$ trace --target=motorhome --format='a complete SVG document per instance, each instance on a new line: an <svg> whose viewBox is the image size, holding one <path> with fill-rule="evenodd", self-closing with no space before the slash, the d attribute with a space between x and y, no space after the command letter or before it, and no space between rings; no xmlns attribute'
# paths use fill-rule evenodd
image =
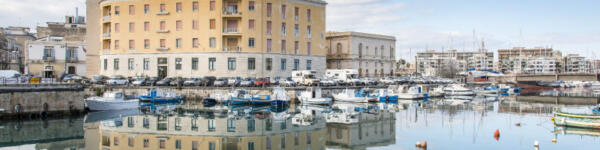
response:
<svg viewBox="0 0 600 150"><path fill-rule="evenodd" d="M301 70L299 71L293 71L292 74L292 80L298 85L314 85L318 84L320 80L316 78L317 71L305 70Z"/></svg>
<svg viewBox="0 0 600 150"><path fill-rule="evenodd" d="M333 79L333 80L339 84L354 85L360 82L360 81L358 78L358 71L354 69L342 69L340 70L328 70L326 71L325 78Z"/></svg>

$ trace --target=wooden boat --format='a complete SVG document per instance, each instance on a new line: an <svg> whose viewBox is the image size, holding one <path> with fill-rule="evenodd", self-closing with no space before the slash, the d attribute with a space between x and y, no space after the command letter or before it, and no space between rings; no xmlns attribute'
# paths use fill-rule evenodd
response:
<svg viewBox="0 0 600 150"><path fill-rule="evenodd" d="M600 120L596 119L577 118L567 117L553 117L552 119L555 125L560 126L572 127L585 128L600 129Z"/></svg>
<svg viewBox="0 0 600 150"><path fill-rule="evenodd" d="M558 111L560 112L556 112L555 111L554 116L565 117L573 118L590 119L600 119L600 114L584 114L570 113L562 112Z"/></svg>

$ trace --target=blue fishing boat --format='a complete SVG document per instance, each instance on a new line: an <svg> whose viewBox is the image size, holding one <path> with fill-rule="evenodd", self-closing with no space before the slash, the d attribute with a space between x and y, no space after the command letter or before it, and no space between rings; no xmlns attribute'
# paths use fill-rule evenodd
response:
<svg viewBox="0 0 600 150"><path fill-rule="evenodd" d="M273 88L273 96L270 102L272 106L285 106L289 104L290 98L288 97L286 92L284 88L280 87L277 87Z"/></svg>
<svg viewBox="0 0 600 150"><path fill-rule="evenodd" d="M230 105L243 105L250 104L250 103L252 100L252 95L250 95L248 91L243 89L237 89L230 93L230 97L228 101Z"/></svg>
<svg viewBox="0 0 600 150"><path fill-rule="evenodd" d="M271 95L253 95L252 97L251 104L254 105L266 105L270 104L271 100Z"/></svg>
<svg viewBox="0 0 600 150"><path fill-rule="evenodd" d="M145 95L141 95L137 97L143 102L159 103L163 103L180 102L184 100L185 96L185 95L176 93L171 91L166 91L158 89L154 89L150 91Z"/></svg>

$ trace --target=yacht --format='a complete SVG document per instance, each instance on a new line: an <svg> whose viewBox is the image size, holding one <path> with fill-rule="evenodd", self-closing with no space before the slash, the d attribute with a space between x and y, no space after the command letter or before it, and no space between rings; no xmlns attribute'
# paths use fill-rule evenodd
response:
<svg viewBox="0 0 600 150"><path fill-rule="evenodd" d="M450 85L444 88L444 95L447 96L470 96L475 95L475 92L472 90L467 88L462 85L458 84L452 84L454 85Z"/></svg>
<svg viewBox="0 0 600 150"><path fill-rule="evenodd" d="M376 102L377 100L377 96L371 95L371 93L366 89L361 89L360 91L356 92L352 89L345 89L345 90L339 93L333 95L335 101L350 102L364 103L371 102Z"/></svg>
<svg viewBox="0 0 600 150"><path fill-rule="evenodd" d="M116 110L139 108L139 99L126 99L126 98L123 92L105 92L102 97L92 97L85 99L85 102L90 110L93 111Z"/></svg>
<svg viewBox="0 0 600 150"><path fill-rule="evenodd" d="M321 88L315 87L317 88L311 87L307 87L306 90L299 93L297 95L298 101L299 99L301 103L306 104L328 105L332 102L332 99L328 97L322 97L322 92Z"/></svg>

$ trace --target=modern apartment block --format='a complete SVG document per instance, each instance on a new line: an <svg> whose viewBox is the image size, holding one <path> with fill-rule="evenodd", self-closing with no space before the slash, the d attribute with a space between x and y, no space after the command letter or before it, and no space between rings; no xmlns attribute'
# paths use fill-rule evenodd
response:
<svg viewBox="0 0 600 150"><path fill-rule="evenodd" d="M498 49L498 71L503 72L501 73L516 74L525 73L525 69L529 67L528 66L529 60L536 59L530 62L534 63L541 62L537 60L543 59L545 60L548 59L554 59L557 67L558 67L557 72L561 72L562 62L562 54L560 51L556 51L551 48L541 48L543 47L531 48L517 47L510 49Z"/></svg>
<svg viewBox="0 0 600 150"><path fill-rule="evenodd" d="M291 70L315 70L323 74L325 66L316 64L325 64L325 10L326 2L321 0L294 0L290 1L256 0L243 1L237 0L188 0L166 1L128 0L100 0L97 11L88 13L88 19L96 21L102 33L95 33L99 40L87 42L99 42L99 62L100 74L107 75L175 77L209 76L226 77L236 76L245 77L284 77L291 76Z"/></svg>
<svg viewBox="0 0 600 150"><path fill-rule="evenodd" d="M32 42L28 42L27 59L25 66L25 73L46 78L57 78L64 74L68 74L85 75L86 69L84 41L68 41L61 37L46 37Z"/></svg>
<svg viewBox="0 0 600 150"><path fill-rule="evenodd" d="M381 77L394 75L396 59L395 58L395 50L396 38L392 36L355 32L328 32L326 38L328 43L327 62L327 69L357 69L360 77Z"/></svg>
<svg viewBox="0 0 600 150"><path fill-rule="evenodd" d="M585 57L577 54L568 54L564 59L564 72L567 73L592 73L592 62Z"/></svg>
<svg viewBox="0 0 600 150"><path fill-rule="evenodd" d="M551 57L540 57L538 58L530 58L526 60L526 64L524 69L522 73L527 74L554 74L559 73L561 69L560 64L561 64L560 59L556 59Z"/></svg>
<svg viewBox="0 0 600 150"><path fill-rule="evenodd" d="M416 60L416 71L424 76L436 76L443 67L450 67L448 66L455 67L458 71L477 70L494 70L494 52L489 52L484 49L480 50L475 52L459 52L456 50L451 50L439 52L434 50L429 50L425 52L421 52L417 53Z"/></svg>

